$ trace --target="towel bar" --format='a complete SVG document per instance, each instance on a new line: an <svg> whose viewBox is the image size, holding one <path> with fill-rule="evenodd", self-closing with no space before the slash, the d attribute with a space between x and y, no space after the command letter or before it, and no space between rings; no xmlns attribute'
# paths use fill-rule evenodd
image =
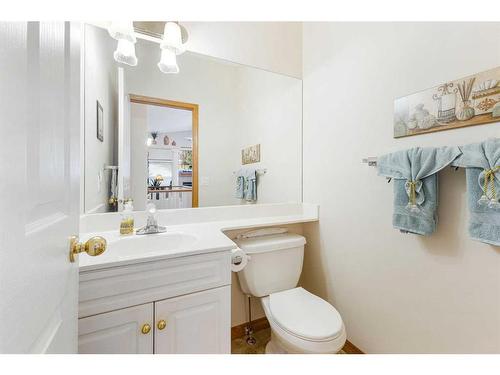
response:
<svg viewBox="0 0 500 375"><path fill-rule="evenodd" d="M263 169L258 169L256 170L257 174L265 174L267 173L267 169L265 168ZM235 174L239 171L233 171L233 174Z"/></svg>
<svg viewBox="0 0 500 375"><path fill-rule="evenodd" d="M369 157L367 158L363 158L362 161L363 163L367 163L369 167L370 166L377 166L377 157Z"/></svg>

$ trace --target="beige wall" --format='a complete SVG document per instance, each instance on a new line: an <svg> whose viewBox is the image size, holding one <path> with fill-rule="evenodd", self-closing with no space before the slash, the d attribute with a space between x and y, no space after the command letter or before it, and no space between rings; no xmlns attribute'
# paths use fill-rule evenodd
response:
<svg viewBox="0 0 500 375"><path fill-rule="evenodd" d="M392 139L393 100L398 97L500 65L500 24L454 23L419 24L306 23L303 34L304 124L304 201L320 203L320 220L318 224L307 224L304 229L308 240L303 277L304 286L333 303L345 321L349 339L367 353L500 353L500 249L470 240L467 235L467 215L464 171L445 170L440 175L439 227L437 233L430 237L401 234L391 227L392 187L371 168L360 162L364 158L414 146L458 145L500 135L500 124L492 124L400 139Z"/></svg>
<svg viewBox="0 0 500 375"><path fill-rule="evenodd" d="M189 35L187 49L191 51L275 72L301 78L302 72L302 24L298 22L181 22L187 28Z"/></svg>

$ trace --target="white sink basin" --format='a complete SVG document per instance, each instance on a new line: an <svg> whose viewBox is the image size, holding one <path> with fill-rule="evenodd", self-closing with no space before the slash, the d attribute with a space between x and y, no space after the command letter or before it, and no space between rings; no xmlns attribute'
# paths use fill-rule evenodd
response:
<svg viewBox="0 0 500 375"><path fill-rule="evenodd" d="M104 235L107 241L107 248L103 254L95 257L88 256L84 253L80 255L80 267L104 263L112 263L127 260L152 257L166 255L176 252L188 251L198 240L196 235L179 232L166 232L157 234L123 236L115 235Z"/></svg>
<svg viewBox="0 0 500 375"><path fill-rule="evenodd" d="M195 235L176 232L170 233L166 232L157 234L139 235L124 236L108 241L108 246L106 252L109 254L114 253L120 258L139 255L144 256L149 254L154 255L154 254L168 252L172 250L180 250L191 246L197 239Z"/></svg>

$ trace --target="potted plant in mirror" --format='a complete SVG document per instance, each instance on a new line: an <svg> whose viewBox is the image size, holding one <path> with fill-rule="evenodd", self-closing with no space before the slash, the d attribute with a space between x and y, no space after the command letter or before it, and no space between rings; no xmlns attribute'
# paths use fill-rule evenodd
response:
<svg viewBox="0 0 500 375"><path fill-rule="evenodd" d="M161 184L163 181L163 177L160 175L155 176L157 177L152 178L148 178L148 185L151 189L158 190L161 188ZM156 195L156 199L159 200L159 194L157 191Z"/></svg>

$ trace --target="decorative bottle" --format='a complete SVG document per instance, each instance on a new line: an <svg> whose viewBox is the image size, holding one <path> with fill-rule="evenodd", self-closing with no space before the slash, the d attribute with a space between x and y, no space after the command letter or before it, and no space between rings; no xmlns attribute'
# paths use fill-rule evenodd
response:
<svg viewBox="0 0 500 375"><path fill-rule="evenodd" d="M124 201L124 209L122 213L122 215L120 227L120 234L123 235L129 235L134 233L134 225L133 208L132 201L131 199Z"/></svg>

